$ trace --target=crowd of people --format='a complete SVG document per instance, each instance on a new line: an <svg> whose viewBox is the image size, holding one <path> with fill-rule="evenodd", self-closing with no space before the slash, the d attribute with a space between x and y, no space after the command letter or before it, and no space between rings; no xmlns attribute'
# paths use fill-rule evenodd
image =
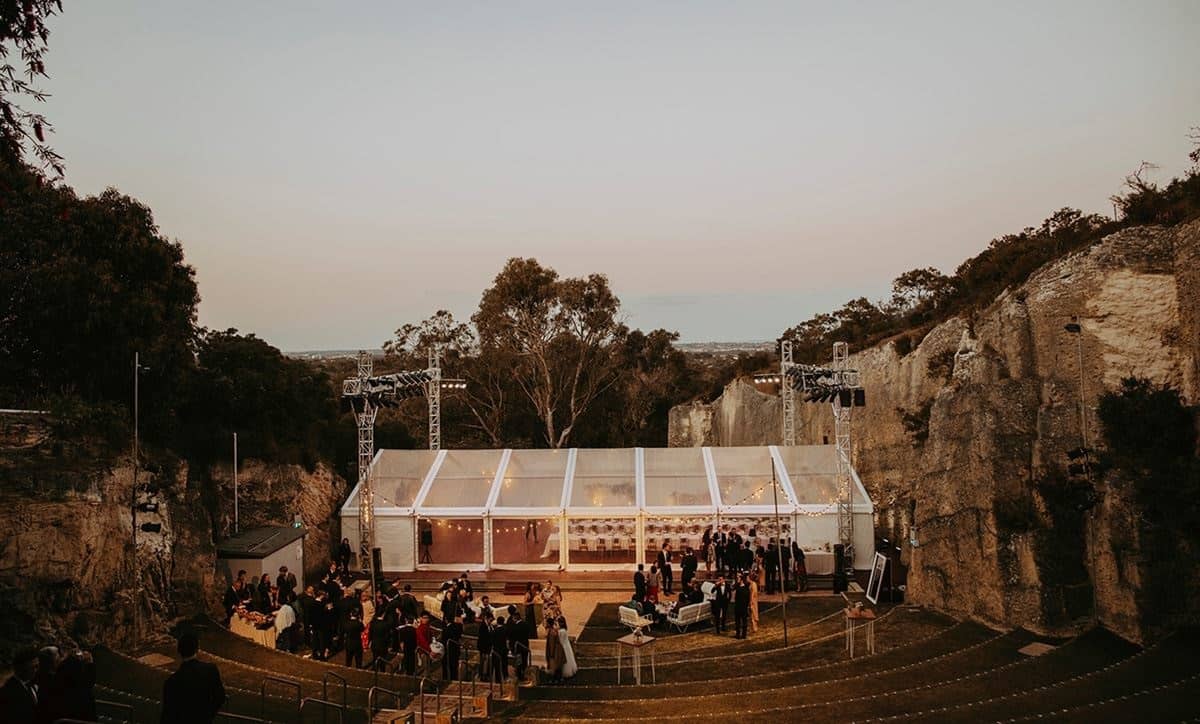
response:
<svg viewBox="0 0 1200 724"><path fill-rule="evenodd" d="M19 724L46 724L62 719L72 719L80 721L97 721L96 701L94 696L95 668L90 652L77 651L64 655L58 647L48 646L40 649L27 649L17 653L13 661L13 673L0 689L0 722Z"/></svg>
<svg viewBox="0 0 1200 724"><path fill-rule="evenodd" d="M709 601L714 633L725 634L730 606L733 610L735 637L743 639L758 631L759 612L758 599L760 591L771 594L788 590L806 591L808 583L803 551L795 541L780 548L773 538L764 546L733 532L715 531L710 527L703 532L700 554L686 546L679 562L681 588L675 603L668 605L664 599L674 594L673 571L673 553L669 544L664 545L648 572L643 564L639 564L633 578L634 591L626 606L635 610L639 616L651 618L658 625L665 626L669 616L686 606ZM700 559L705 561L706 572L717 575L707 596L696 579Z"/></svg>
<svg viewBox="0 0 1200 724"><path fill-rule="evenodd" d="M309 657L324 661L342 655L345 665L415 674L424 662L440 665L444 678L455 679L470 675L502 682L513 672L522 679L531 660L530 641L539 639L538 626L545 627L549 679L571 678L578 668L561 609L562 593L551 580L542 585L530 583L520 605L494 606L486 594L477 598L468 572L442 584L437 596L439 623L412 592L411 585L397 580L381 584L373 599L368 590L355 590L344 541L321 580L296 594L296 577L282 567L275 581L265 574L256 583L247 580L246 571L239 571L224 595L227 618L251 615L259 627L274 627L276 648L295 654L307 647ZM475 649L479 654L474 673L468 672L463 637L469 627L475 629ZM541 618L535 613L540 604Z"/></svg>

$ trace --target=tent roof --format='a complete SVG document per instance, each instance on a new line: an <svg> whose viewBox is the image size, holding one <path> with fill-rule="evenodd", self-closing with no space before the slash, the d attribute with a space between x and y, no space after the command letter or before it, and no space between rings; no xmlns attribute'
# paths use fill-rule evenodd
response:
<svg viewBox="0 0 1200 724"><path fill-rule="evenodd" d="M833 445L732 447L577 449L547 450L379 450L371 468L377 507L384 514L416 514L426 517L478 517L493 511L498 515L538 516L566 514L570 516L633 516L642 511L654 515L709 514L758 514L774 510L776 499L771 483L773 474L778 482L778 504L780 513L833 511L837 500L837 453ZM855 512L873 512L872 504L853 471L851 489ZM357 486L341 511L346 515L357 514L358 492Z"/></svg>

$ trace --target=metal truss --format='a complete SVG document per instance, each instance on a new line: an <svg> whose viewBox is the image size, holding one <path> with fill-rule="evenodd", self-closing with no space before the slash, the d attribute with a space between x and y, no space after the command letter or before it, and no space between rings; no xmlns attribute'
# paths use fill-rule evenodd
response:
<svg viewBox="0 0 1200 724"><path fill-rule="evenodd" d="M795 421L795 390L791 384L782 384L781 391L783 414L783 441L786 446L796 446ZM792 344L790 340L784 340L781 344L781 351L780 374L781 380L788 380L791 372L794 367L793 361Z"/></svg>
<svg viewBox="0 0 1200 724"><path fill-rule="evenodd" d="M836 457L838 539L845 547L847 560L853 561L853 526L852 503L853 480L851 466L851 421L853 408L866 404L858 370L849 367L848 345L842 341L833 344L833 362L829 367L794 363L791 342L786 340L781 343L780 376L760 375L755 381L780 383L783 406L783 436L785 445L796 445L796 393L802 394L804 402L830 403L833 411Z"/></svg>

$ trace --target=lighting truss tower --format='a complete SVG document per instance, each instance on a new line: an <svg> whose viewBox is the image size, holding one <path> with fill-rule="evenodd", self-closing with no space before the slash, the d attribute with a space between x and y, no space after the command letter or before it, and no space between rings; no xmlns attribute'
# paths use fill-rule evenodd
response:
<svg viewBox="0 0 1200 724"><path fill-rule="evenodd" d="M848 345L842 341L834 344L832 366L824 367L794 363L790 341L783 341L781 345L780 375L758 375L755 382L766 383L780 383L783 403L783 428L785 445L796 445L795 392L803 393L803 401L813 403L830 403L833 410L836 457L838 540L844 545L848 559L853 561L853 538L851 448L851 409L865 405L865 392L861 386L859 372L848 365Z"/></svg>
<svg viewBox="0 0 1200 724"><path fill-rule="evenodd" d="M375 576L372 553L374 546L374 496L369 470L374 453L374 423L380 407L393 407L403 399L427 393L430 380L434 378L433 370L409 371L373 377L373 363L371 355L366 351L359 351L357 365L357 376L344 380L342 398L354 412L357 427L358 441L357 469L359 488L359 559L362 570L368 573L373 588Z"/></svg>
<svg viewBox="0 0 1200 724"><path fill-rule="evenodd" d="M783 414L783 441L786 446L796 446L795 423L795 399L794 388L789 384L782 384L781 391ZM792 344L790 340L784 340L781 344L780 367L780 380L787 380L789 371L793 366Z"/></svg>
<svg viewBox="0 0 1200 724"><path fill-rule="evenodd" d="M844 548L846 560L853 562L853 530L852 497L853 484L851 466L851 416L855 400L855 391L861 392L858 371L848 367L848 344L835 341L833 351L833 369L842 389L849 391L849 395L839 393L833 397L832 406L834 420L838 495L838 537Z"/></svg>

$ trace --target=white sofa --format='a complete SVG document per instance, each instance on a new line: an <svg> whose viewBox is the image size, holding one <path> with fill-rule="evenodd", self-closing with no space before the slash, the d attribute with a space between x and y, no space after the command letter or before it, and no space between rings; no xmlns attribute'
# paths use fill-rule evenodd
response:
<svg viewBox="0 0 1200 724"><path fill-rule="evenodd" d="M639 616L636 610L632 608L624 606L620 606L618 610L620 623L628 628L632 631L636 631L653 625L654 621L653 617L643 616Z"/></svg>
<svg viewBox="0 0 1200 724"><path fill-rule="evenodd" d="M709 620L711 616L711 604L707 601L700 602L680 607L677 611L668 614L667 622L681 632L685 631L690 625Z"/></svg>

